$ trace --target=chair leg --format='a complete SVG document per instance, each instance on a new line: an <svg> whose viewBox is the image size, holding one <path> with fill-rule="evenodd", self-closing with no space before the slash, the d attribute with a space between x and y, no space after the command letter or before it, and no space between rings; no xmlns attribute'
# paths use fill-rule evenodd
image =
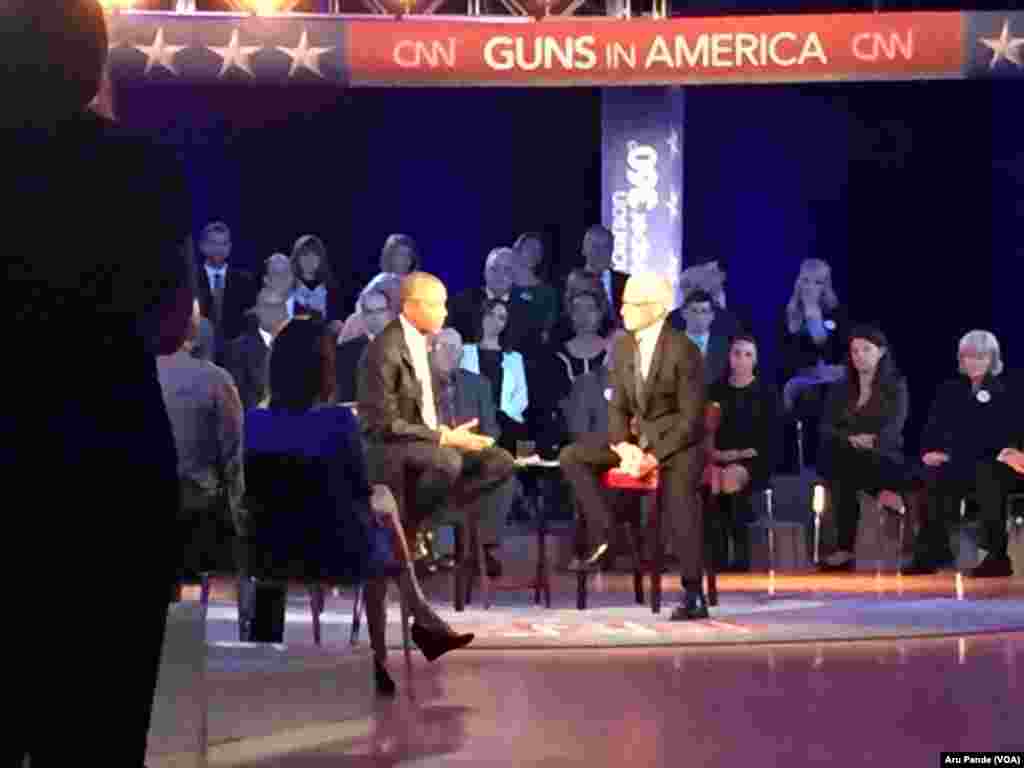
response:
<svg viewBox="0 0 1024 768"><path fill-rule="evenodd" d="M357 644L361 627L362 611L364 595L364 585L360 584L356 589L353 608L352 622L350 642L353 646Z"/></svg>
<svg viewBox="0 0 1024 768"><path fill-rule="evenodd" d="M898 544L896 560L896 571L898 575L902 573L904 538L906 515L906 508L904 507L900 512L898 523Z"/></svg>
<svg viewBox="0 0 1024 768"><path fill-rule="evenodd" d="M317 647L321 646L321 614L325 602L323 585L319 581L310 586L311 598L312 619L314 642Z"/></svg>
<svg viewBox="0 0 1024 768"><path fill-rule="evenodd" d="M411 637L409 606L403 590L399 590L399 600L401 625L404 656L408 667L411 667L411 648L410 635Z"/></svg>
<svg viewBox="0 0 1024 768"><path fill-rule="evenodd" d="M472 524L472 534L476 544L475 548L477 559L479 573L481 596L485 610L489 609L491 605L491 585L490 578L487 572L485 554L479 527L478 521L474 520Z"/></svg>
<svg viewBox="0 0 1024 768"><path fill-rule="evenodd" d="M466 589L464 585L465 571L465 543L463 539L463 530L460 524L453 525L454 533L454 552L455 562L453 572L454 598L454 607L456 612L463 612L465 605Z"/></svg>
<svg viewBox="0 0 1024 768"><path fill-rule="evenodd" d="M632 562L635 599L637 604L643 604L645 601L643 581L643 568L642 561L637 542L637 533L634 529L632 523L627 523L625 530L627 541L631 556Z"/></svg>
<svg viewBox="0 0 1024 768"><path fill-rule="evenodd" d="M211 576L209 572L204 572L200 574L200 603L204 611L208 608L211 591Z"/></svg>
<svg viewBox="0 0 1024 768"><path fill-rule="evenodd" d="M652 558L651 591L652 600L651 605L652 613L659 614L661 609L662 587L662 576L664 568L664 542L662 538L662 531L661 516L656 492L649 495L650 502L649 519L649 527L653 526L653 554Z"/></svg>

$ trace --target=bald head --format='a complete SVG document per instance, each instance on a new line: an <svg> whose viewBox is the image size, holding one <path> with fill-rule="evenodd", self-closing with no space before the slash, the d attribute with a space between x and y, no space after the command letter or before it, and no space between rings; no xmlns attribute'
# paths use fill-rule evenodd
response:
<svg viewBox="0 0 1024 768"><path fill-rule="evenodd" d="M623 295L622 314L625 328L632 332L642 330L654 324L666 316L673 302L674 294L671 284L665 277L655 273L639 273L631 276L627 281Z"/></svg>
<svg viewBox="0 0 1024 768"><path fill-rule="evenodd" d="M434 275L424 272L413 272L403 278L400 291L402 315L422 333L433 334L441 329L447 316L446 304L447 298L447 291L442 281Z"/></svg>

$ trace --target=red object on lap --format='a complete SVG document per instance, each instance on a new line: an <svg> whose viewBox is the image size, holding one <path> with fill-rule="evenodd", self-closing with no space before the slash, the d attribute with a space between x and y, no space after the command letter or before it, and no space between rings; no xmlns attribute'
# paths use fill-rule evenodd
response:
<svg viewBox="0 0 1024 768"><path fill-rule="evenodd" d="M622 490L651 491L658 489L658 479L659 471L657 467L647 475L638 478L618 468L608 469L603 478L604 485L609 488Z"/></svg>

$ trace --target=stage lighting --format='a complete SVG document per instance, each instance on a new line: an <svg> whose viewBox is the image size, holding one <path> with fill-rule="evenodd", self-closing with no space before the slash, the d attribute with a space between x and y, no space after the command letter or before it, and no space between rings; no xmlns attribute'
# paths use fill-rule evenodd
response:
<svg viewBox="0 0 1024 768"><path fill-rule="evenodd" d="M258 15L269 15L269 14L290 12L299 4L300 0L230 0L232 6L238 10L245 11Z"/></svg>
<svg viewBox="0 0 1024 768"><path fill-rule="evenodd" d="M134 4L135 0L99 0L99 2L105 11L112 11L130 7Z"/></svg>

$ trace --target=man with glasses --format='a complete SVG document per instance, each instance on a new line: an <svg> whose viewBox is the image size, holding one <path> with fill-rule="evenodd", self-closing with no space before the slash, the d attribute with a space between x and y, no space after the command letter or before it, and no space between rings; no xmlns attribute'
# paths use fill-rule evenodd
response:
<svg viewBox="0 0 1024 768"><path fill-rule="evenodd" d="M695 344L665 321L673 300L673 289L665 278L652 274L631 275L625 286L621 311L626 332L615 343L610 380L612 392L608 410L609 434L585 436L561 451L560 465L573 490L594 544L583 559L570 564L574 570L597 569L607 553L611 520L609 502L601 486L601 475L614 466L640 478L658 470L658 501L668 535L674 536L675 552L679 559L684 598L672 615L672 620L692 620L709 616L702 586L703 560L703 533L701 508L697 492L702 466L703 413L705 399L704 362Z"/></svg>

